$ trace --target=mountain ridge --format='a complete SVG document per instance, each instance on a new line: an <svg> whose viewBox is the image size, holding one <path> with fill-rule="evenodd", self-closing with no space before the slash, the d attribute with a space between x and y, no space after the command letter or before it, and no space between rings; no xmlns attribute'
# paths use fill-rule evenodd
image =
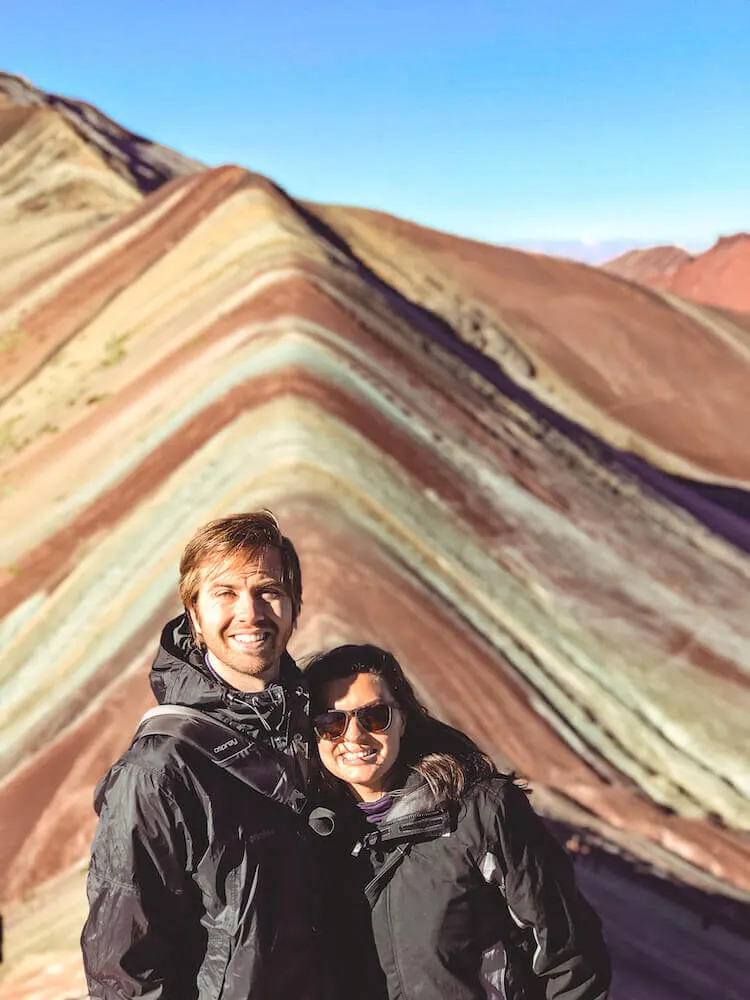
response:
<svg viewBox="0 0 750 1000"><path fill-rule="evenodd" d="M59 263L30 270L21 292L4 299L0 337L21 328L27 337L1 354L10 379L0 409L0 514L9 528L0 553L0 802L3 900L15 914L8 933L18 942L34 914L21 903L80 865L94 824L90 789L107 764L126 747L141 711L151 703L146 674L160 623L177 609L175 566L192 527L226 511L270 505L298 547L305 571L305 608L292 647L297 657L340 641L374 641L395 650L430 708L475 737L501 765L521 770L534 787L537 806L569 839L588 890L604 907L624 997L672 1000L697 982L723 977L724 995L739 1000L746 973L725 908L750 906L750 768L741 736L750 706L750 634L744 602L750 571L737 529L731 544L677 502L675 469L699 471L703 487L744 495L740 393L718 406L706 388L743 375L744 319L644 290L588 267L461 240L380 213L297 201L265 177L228 165L174 177L113 218L99 220ZM643 397L661 393L661 439L637 416ZM702 923L715 919L734 963L720 969ZM690 968L663 958L680 927L694 946ZM689 379L668 364L677 349L700 360ZM648 941L639 931L654 911L661 917ZM670 348L653 348L655 331Z"/></svg>
<svg viewBox="0 0 750 1000"><path fill-rule="evenodd" d="M112 168L141 193L148 193L155 190L168 180L203 169L203 164L124 128L93 105L86 102L43 91L21 76L0 71L0 108L3 103L20 106L46 106L60 113L83 140L95 147Z"/></svg>

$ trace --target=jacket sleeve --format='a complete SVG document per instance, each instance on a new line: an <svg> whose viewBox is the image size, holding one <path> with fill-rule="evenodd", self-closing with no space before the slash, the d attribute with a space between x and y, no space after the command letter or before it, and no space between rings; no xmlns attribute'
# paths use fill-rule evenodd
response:
<svg viewBox="0 0 750 1000"><path fill-rule="evenodd" d="M547 1000L606 1000L611 978L610 962L599 917L576 887L572 862L532 808L525 793L511 782L504 782L493 812L491 846L493 838L504 872L504 891L511 917L516 924L532 930L535 947L532 962L533 972L544 982Z"/></svg>
<svg viewBox="0 0 750 1000"><path fill-rule="evenodd" d="M111 771L100 799L100 817L93 845L87 887L90 911L82 933L81 946L90 996L99 1000L123 1000L128 997L149 1000L182 1000L195 992L195 979L188 989L184 978L190 963L188 945L191 935L190 922L199 919L189 897L186 875L188 847L183 816L162 775L143 770L131 764L121 764Z"/></svg>

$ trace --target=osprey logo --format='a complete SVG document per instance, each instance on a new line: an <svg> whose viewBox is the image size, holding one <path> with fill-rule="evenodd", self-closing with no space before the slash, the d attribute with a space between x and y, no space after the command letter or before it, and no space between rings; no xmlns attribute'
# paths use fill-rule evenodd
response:
<svg viewBox="0 0 750 1000"><path fill-rule="evenodd" d="M239 745L239 741L237 738L233 738L218 746L213 749L213 753L217 754L233 746Z"/></svg>

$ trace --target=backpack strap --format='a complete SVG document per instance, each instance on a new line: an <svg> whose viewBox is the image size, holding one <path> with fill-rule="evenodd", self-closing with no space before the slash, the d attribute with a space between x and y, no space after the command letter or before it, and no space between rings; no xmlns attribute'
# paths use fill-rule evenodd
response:
<svg viewBox="0 0 750 1000"><path fill-rule="evenodd" d="M295 787L282 754L267 745L259 746L229 726L196 709L185 706L167 704L156 707L146 712L137 727L133 742L146 736L159 735L169 736L191 745L215 763L264 796L292 809L297 814L302 814L307 804L306 795Z"/></svg>

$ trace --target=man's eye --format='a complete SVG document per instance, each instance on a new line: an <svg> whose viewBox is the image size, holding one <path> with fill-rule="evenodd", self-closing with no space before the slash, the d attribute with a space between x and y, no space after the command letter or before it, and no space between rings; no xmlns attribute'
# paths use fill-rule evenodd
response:
<svg viewBox="0 0 750 1000"><path fill-rule="evenodd" d="M278 598L282 596L282 592L277 589L267 589L263 592L263 596L269 598L274 599Z"/></svg>
<svg viewBox="0 0 750 1000"><path fill-rule="evenodd" d="M227 589L223 589L217 592L217 596L221 598L228 598L234 596L234 591Z"/></svg>

